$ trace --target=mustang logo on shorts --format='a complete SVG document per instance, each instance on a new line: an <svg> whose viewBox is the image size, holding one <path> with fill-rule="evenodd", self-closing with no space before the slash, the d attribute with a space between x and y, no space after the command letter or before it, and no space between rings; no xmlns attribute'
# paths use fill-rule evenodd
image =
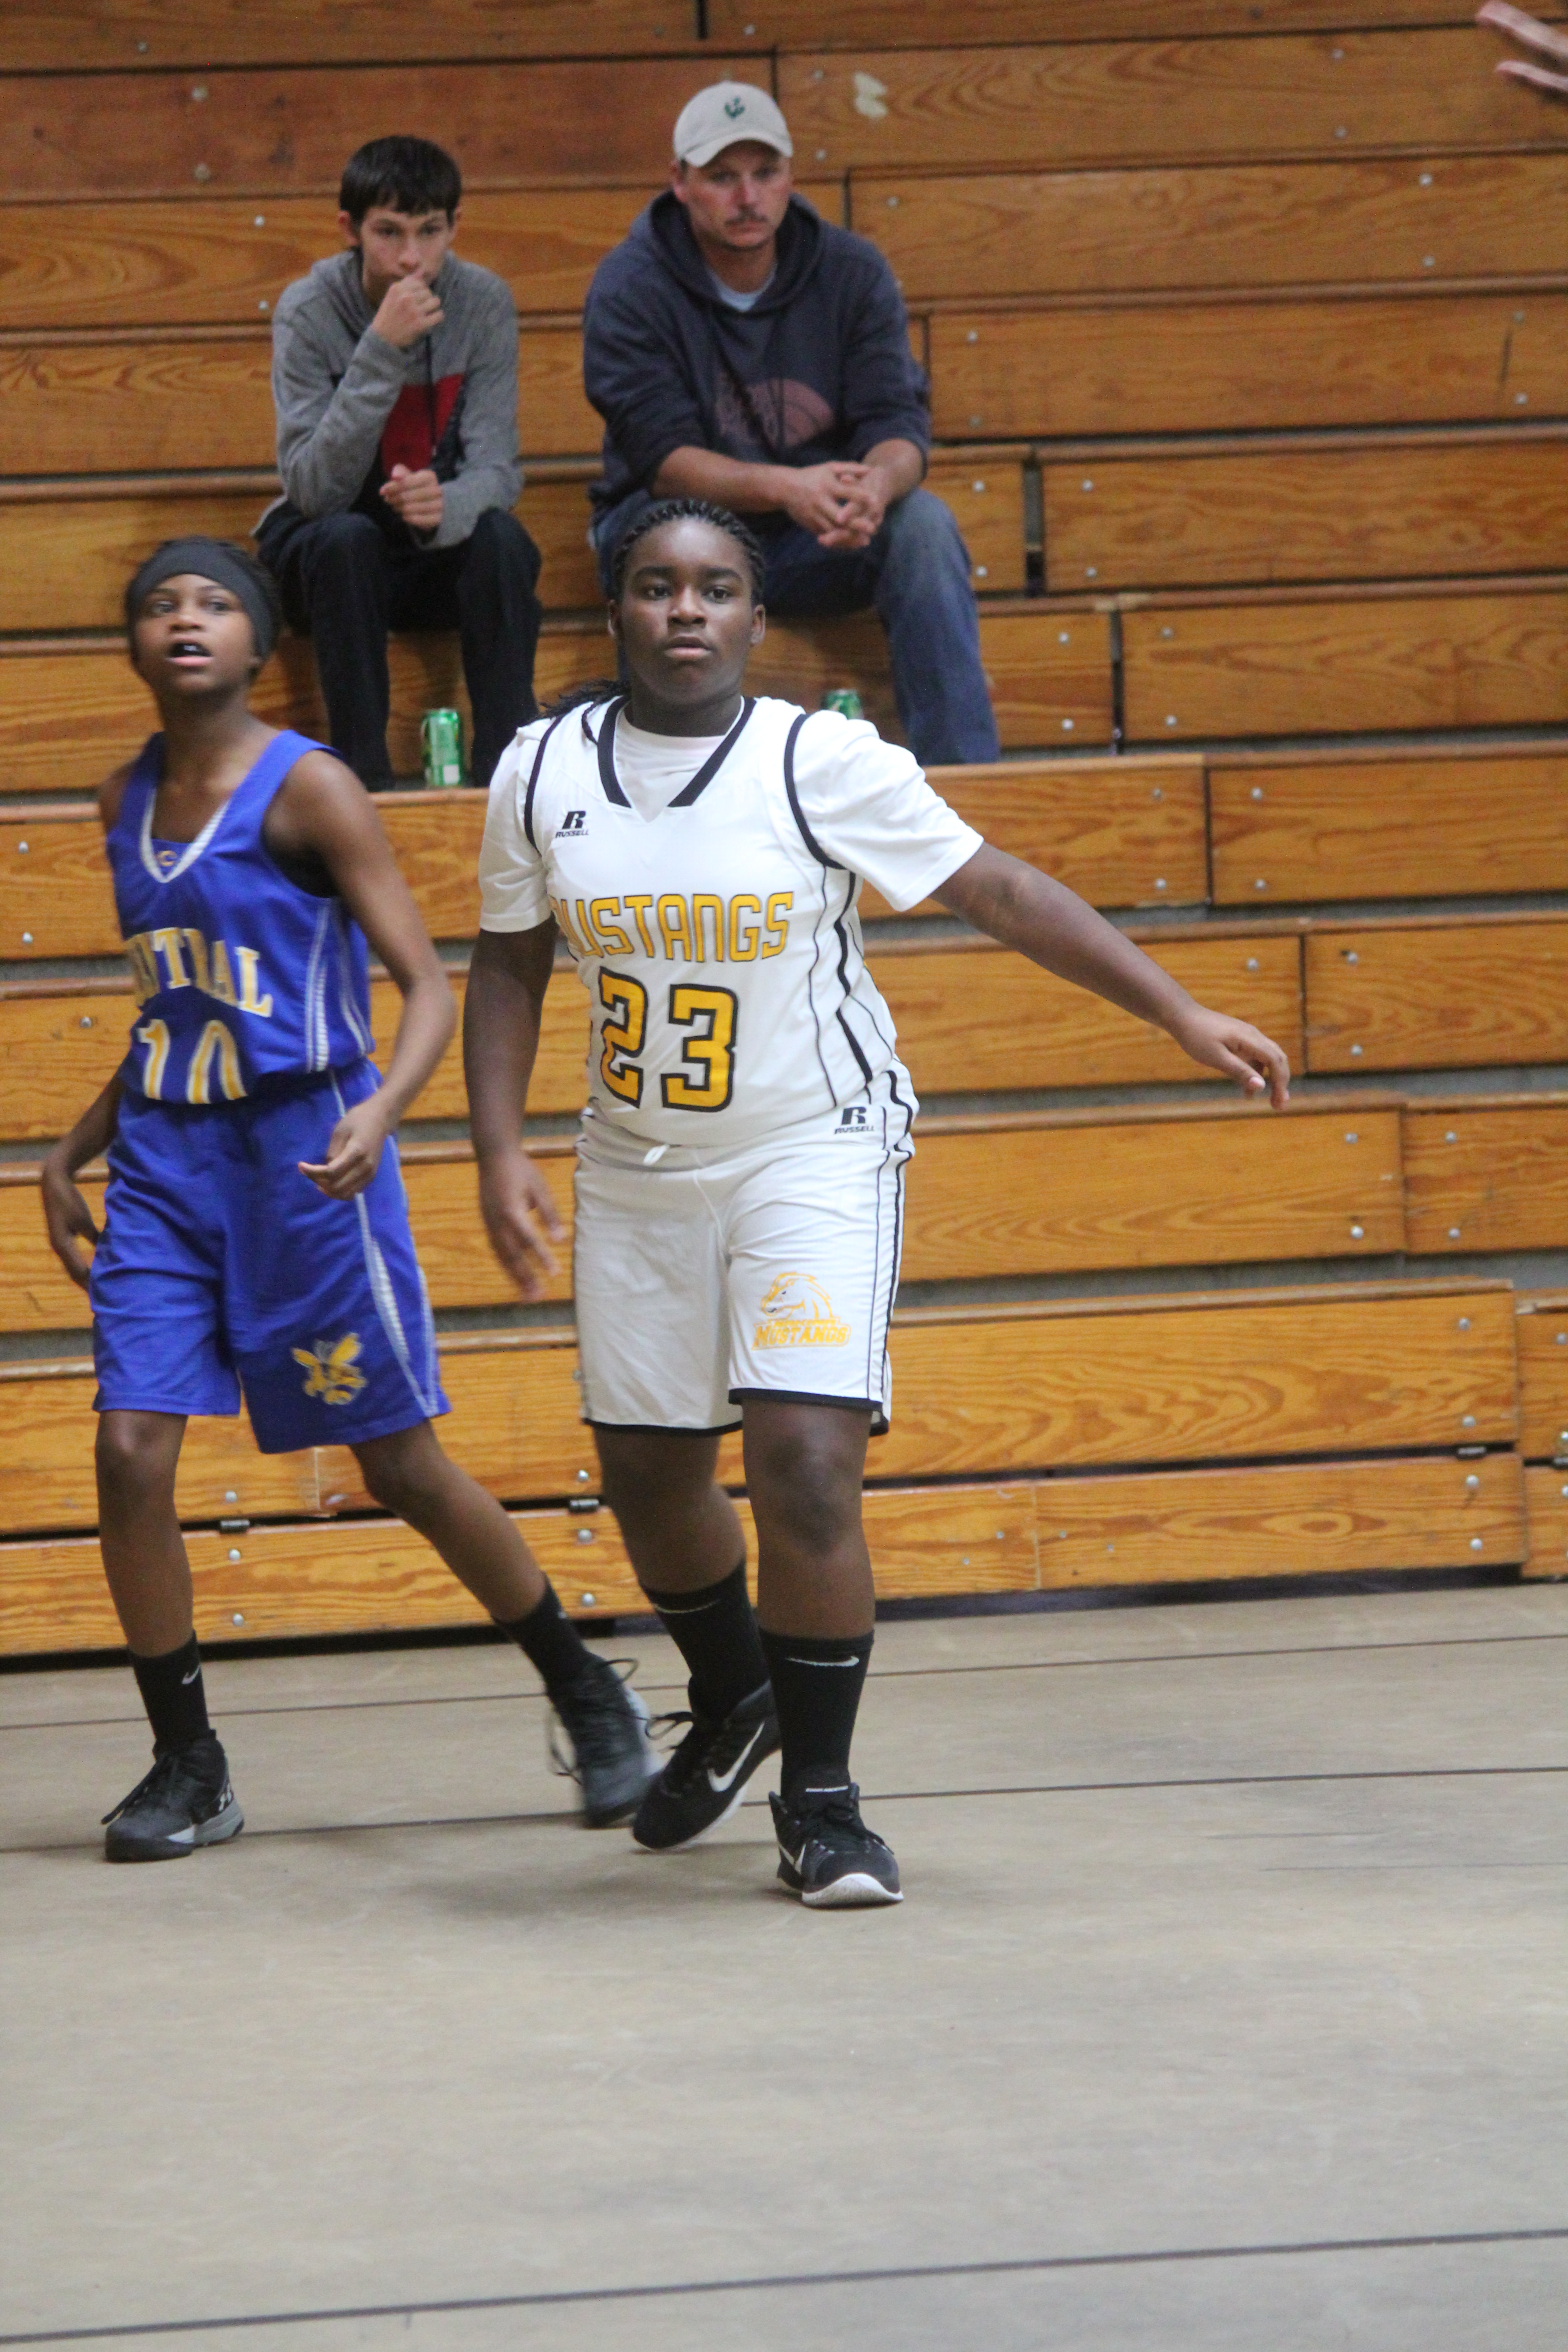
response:
<svg viewBox="0 0 1568 2352"><path fill-rule="evenodd" d="M353 1367L362 1350L359 1337L351 1331L334 1343L318 1339L312 1351L296 1348L291 1350L295 1361L307 1370L304 1394L331 1405L345 1404L366 1385L364 1376Z"/></svg>
<svg viewBox="0 0 1568 2352"><path fill-rule="evenodd" d="M761 1319L754 1329L753 1345L757 1349L818 1346L839 1347L848 1344L850 1326L837 1318L827 1295L815 1278L793 1273L781 1276L771 1284L761 1304Z"/></svg>

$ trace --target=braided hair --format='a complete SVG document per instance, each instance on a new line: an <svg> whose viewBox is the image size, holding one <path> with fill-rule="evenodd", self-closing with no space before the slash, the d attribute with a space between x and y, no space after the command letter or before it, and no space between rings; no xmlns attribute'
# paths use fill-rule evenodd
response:
<svg viewBox="0 0 1568 2352"><path fill-rule="evenodd" d="M762 602L766 559L757 536L731 511L710 500L694 497L678 497L650 502L631 522L616 542L611 563L611 598L617 604L622 596L633 549L645 538L667 524L689 520L707 523L731 538L744 556L754 602ZM551 703L546 715L554 718L569 710L608 701L625 690L621 680L599 678L568 688Z"/></svg>
<svg viewBox="0 0 1568 2352"><path fill-rule="evenodd" d="M751 578L753 603L763 601L766 557L755 534L734 513L713 501L695 497L680 497L654 501L635 518L617 541L612 561L612 596L617 603L622 595L632 550L642 539L667 524L689 520L709 524L731 538L742 549Z"/></svg>

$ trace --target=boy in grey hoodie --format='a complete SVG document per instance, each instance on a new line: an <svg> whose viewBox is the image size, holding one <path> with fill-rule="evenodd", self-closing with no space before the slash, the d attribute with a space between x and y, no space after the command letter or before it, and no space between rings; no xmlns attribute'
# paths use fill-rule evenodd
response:
<svg viewBox="0 0 1568 2352"><path fill-rule="evenodd" d="M350 160L341 182L339 222L349 246L285 289L275 310L273 381L283 497L264 514L256 530L259 555L279 582L290 625L312 634L333 746L372 791L389 786L387 629L458 629L473 713L472 780L482 786L517 728L534 716L533 664L539 628L538 549L510 510L521 487L517 416L518 317L501 278L451 254L462 188L457 163L431 142L396 135L368 142Z"/></svg>

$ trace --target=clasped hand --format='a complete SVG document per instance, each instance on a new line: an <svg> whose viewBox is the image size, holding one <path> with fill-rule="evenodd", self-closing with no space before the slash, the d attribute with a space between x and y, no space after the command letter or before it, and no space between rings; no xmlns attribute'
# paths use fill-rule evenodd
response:
<svg viewBox="0 0 1568 2352"><path fill-rule="evenodd" d="M836 460L795 471L784 503L792 520L813 534L823 548L857 551L867 547L881 527L889 500L879 471L859 462Z"/></svg>

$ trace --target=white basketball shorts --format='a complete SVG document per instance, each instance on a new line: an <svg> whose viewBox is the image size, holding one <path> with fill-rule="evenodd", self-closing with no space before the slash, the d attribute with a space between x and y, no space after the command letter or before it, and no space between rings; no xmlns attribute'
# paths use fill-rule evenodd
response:
<svg viewBox="0 0 1568 2352"><path fill-rule="evenodd" d="M875 1434L887 1428L891 1393L886 1337L899 1276L905 1170L916 1103L907 1073L895 1063L858 1100L745 1147L654 1149L592 1120L580 1136L575 1186L574 1286L584 1420L608 1427L716 1431L738 1425L749 1397L867 1405Z"/></svg>

